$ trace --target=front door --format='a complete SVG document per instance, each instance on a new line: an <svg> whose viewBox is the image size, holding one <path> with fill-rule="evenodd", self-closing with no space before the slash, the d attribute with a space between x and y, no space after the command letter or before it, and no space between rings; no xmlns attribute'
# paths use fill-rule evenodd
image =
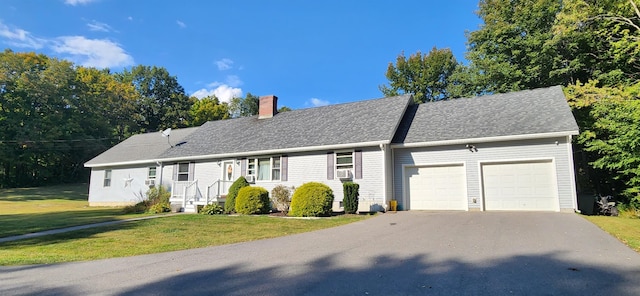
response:
<svg viewBox="0 0 640 296"><path fill-rule="evenodd" d="M234 181L234 162L232 161L224 161L222 167L222 174L221 179L222 181L220 185L221 190L220 194L223 195L227 195L229 187L231 186Z"/></svg>

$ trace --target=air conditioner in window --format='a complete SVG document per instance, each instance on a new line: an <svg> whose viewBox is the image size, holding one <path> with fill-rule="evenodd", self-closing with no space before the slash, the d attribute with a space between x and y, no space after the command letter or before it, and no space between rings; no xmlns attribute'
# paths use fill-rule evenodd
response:
<svg viewBox="0 0 640 296"><path fill-rule="evenodd" d="M152 187L150 186L155 186L155 179L149 179L145 180L145 185Z"/></svg>
<svg viewBox="0 0 640 296"><path fill-rule="evenodd" d="M255 183L255 176L251 175L247 175L249 176L245 176L246 181L249 183Z"/></svg>
<svg viewBox="0 0 640 296"><path fill-rule="evenodd" d="M351 170L347 169L337 169L336 172L337 178L342 179L350 179L352 178L352 174Z"/></svg>

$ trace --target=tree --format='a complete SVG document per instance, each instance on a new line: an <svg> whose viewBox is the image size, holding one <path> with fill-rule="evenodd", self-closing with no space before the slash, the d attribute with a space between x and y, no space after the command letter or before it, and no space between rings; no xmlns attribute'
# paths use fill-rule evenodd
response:
<svg viewBox="0 0 640 296"><path fill-rule="evenodd" d="M378 86L385 96L394 96L407 93L413 94L414 101L421 103L446 99L449 98L448 86L450 77L458 64L450 49L437 49L435 46L427 55L423 55L420 51L406 58L402 52L396 59L396 64L389 63L386 74L386 76L389 81L389 86L384 85Z"/></svg>
<svg viewBox="0 0 640 296"><path fill-rule="evenodd" d="M129 70L125 70L117 76L120 81L132 84L140 96L136 103L139 119L138 123L142 131L156 131L167 128L177 128L187 126L189 119L189 112L192 102L186 94L183 88L178 82L176 76L171 76L165 68L139 65Z"/></svg>
<svg viewBox="0 0 640 296"><path fill-rule="evenodd" d="M190 117L191 119L190 126L199 126L208 121L226 119L230 117L228 104L224 102L220 103L218 99L214 96L210 96L201 99L193 98L194 102L190 110Z"/></svg>
<svg viewBox="0 0 640 296"><path fill-rule="evenodd" d="M233 98L229 105L229 110L232 118L243 117L257 115L259 110L259 97L255 96L248 92L244 98Z"/></svg>
<svg viewBox="0 0 640 296"><path fill-rule="evenodd" d="M551 86L562 83L550 76L554 52L553 48L545 46L546 42L552 38L552 27L556 17L562 6L562 2L555 0L480 0L478 15L484 23L479 30L467 33L468 52L466 56L470 63L469 68L459 72L456 78L471 95L482 93L497 93Z"/></svg>

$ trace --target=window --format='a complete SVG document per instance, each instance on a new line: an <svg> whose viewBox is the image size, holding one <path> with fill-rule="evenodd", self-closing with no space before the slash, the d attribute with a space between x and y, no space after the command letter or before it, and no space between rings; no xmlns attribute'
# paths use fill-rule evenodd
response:
<svg viewBox="0 0 640 296"><path fill-rule="evenodd" d="M104 178L103 187L110 187L111 185L111 179L112 171L110 170L105 170Z"/></svg>
<svg viewBox="0 0 640 296"><path fill-rule="evenodd" d="M156 169L158 168L154 167L149 167L148 174L148 179L155 179L156 177Z"/></svg>
<svg viewBox="0 0 640 296"><path fill-rule="evenodd" d="M280 170L280 157L276 157L278 158L273 158L272 175L271 179L274 180L280 180L280 175L281 177Z"/></svg>
<svg viewBox="0 0 640 296"><path fill-rule="evenodd" d="M188 181L189 179L189 163L180 163L178 164L177 181Z"/></svg>
<svg viewBox="0 0 640 296"><path fill-rule="evenodd" d="M336 169L353 169L353 153L351 152L339 152L335 154L336 156Z"/></svg>
<svg viewBox="0 0 640 296"><path fill-rule="evenodd" d="M256 177L256 180L265 181L276 181L281 179L281 159L278 155L277 157L249 159L247 161L247 175Z"/></svg>

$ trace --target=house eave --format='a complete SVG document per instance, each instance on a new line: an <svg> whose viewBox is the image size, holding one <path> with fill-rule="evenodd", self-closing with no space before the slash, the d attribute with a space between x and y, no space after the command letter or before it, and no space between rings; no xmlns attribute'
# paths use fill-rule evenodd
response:
<svg viewBox="0 0 640 296"><path fill-rule="evenodd" d="M545 138L562 137L578 135L580 131L574 130L570 131L532 134L515 135L503 136L457 139L437 141L433 141L410 143L401 143L391 144L392 149L421 147L428 147L452 145L493 142L513 141L520 140L540 139Z"/></svg>
<svg viewBox="0 0 640 296"><path fill-rule="evenodd" d="M214 154L164 158L160 158L140 160L117 162L103 163L89 164L85 163L84 166L90 168L101 167L126 166L144 164L148 164L166 162L172 162L191 161L215 159L220 159L242 157L257 155L280 154L288 153L307 152L344 149L360 147L367 147L385 145L390 144L390 140L386 140L382 141L376 141L328 145L305 147L298 147L279 149L261 150L230 153Z"/></svg>

